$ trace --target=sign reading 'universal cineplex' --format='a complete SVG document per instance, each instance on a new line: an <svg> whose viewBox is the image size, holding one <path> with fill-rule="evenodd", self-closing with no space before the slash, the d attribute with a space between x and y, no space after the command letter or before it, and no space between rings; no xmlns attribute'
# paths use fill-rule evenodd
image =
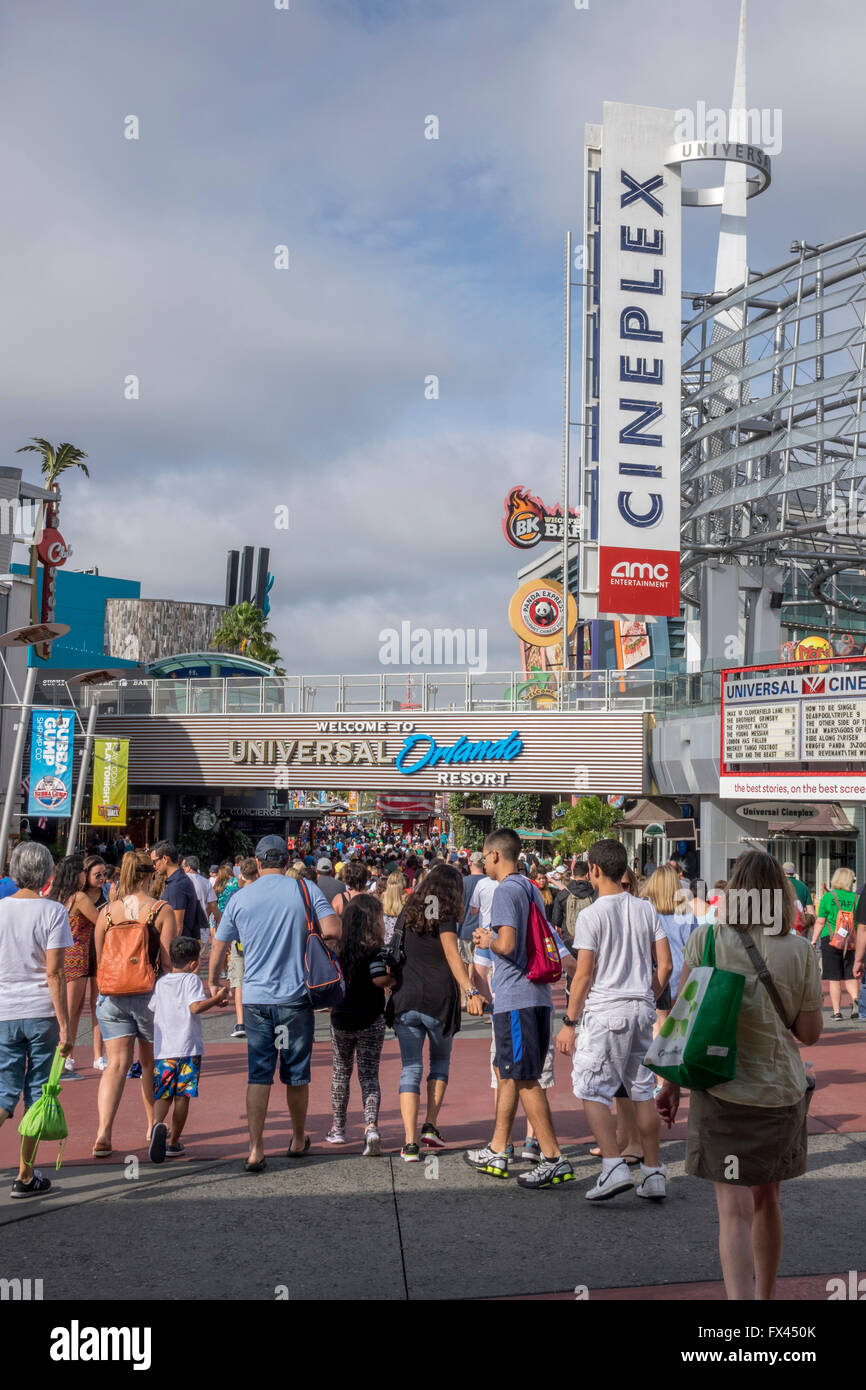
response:
<svg viewBox="0 0 866 1390"><path fill-rule="evenodd" d="M598 428L599 613L677 616L680 610L679 559L680 553L681 177L667 164L674 126L674 112L605 102L601 170Z"/></svg>
<svg viewBox="0 0 866 1390"><path fill-rule="evenodd" d="M770 667L757 667L722 676L722 751L719 792L724 798L745 795L777 798L785 792L800 799L831 800L846 796L858 800L866 799L866 669L851 659L852 670L842 670L829 661L825 671L800 672Z"/></svg>
<svg viewBox="0 0 866 1390"><path fill-rule="evenodd" d="M130 738L130 785L215 790L228 787L289 788L313 786L337 790L347 786L388 791L480 788L565 794L575 791L606 791L614 784L630 795L644 790L645 746L644 716L638 712L568 712L490 713L428 713L415 720L378 715L356 718L295 715L207 715L183 717L103 716L98 723L99 733Z"/></svg>

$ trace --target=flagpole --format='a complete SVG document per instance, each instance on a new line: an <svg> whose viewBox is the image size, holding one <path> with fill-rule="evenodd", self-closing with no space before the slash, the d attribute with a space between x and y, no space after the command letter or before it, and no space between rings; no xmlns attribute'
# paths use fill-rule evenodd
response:
<svg viewBox="0 0 866 1390"><path fill-rule="evenodd" d="M75 848L92 753L98 709L98 702L94 693L90 706L85 738L68 835L66 854L71 855L75 852Z"/></svg>

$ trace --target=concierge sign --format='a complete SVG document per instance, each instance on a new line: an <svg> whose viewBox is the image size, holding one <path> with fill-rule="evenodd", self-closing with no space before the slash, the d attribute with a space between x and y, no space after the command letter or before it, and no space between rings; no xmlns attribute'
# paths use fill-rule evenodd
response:
<svg viewBox="0 0 866 1390"><path fill-rule="evenodd" d="M97 723L100 735L130 739L129 781L132 786L219 790L231 787L295 789L313 786L336 791L349 787L407 794L445 789L548 792L564 796L575 791L607 792L612 784L627 794L640 794L645 788L645 717L640 711L534 711L517 713L476 711L427 713L409 719L386 714L353 717L336 715L255 714L172 716L102 716Z"/></svg>
<svg viewBox="0 0 866 1390"><path fill-rule="evenodd" d="M605 102L603 124L600 217L599 383L598 388L599 448L598 511L599 613L665 616L680 615L681 179L677 168L667 167L675 116L671 111Z"/></svg>
<svg viewBox="0 0 866 1390"><path fill-rule="evenodd" d="M720 796L776 800L785 795L799 801L866 800L866 659L848 657L823 661L818 672L814 663L743 668L722 673Z"/></svg>

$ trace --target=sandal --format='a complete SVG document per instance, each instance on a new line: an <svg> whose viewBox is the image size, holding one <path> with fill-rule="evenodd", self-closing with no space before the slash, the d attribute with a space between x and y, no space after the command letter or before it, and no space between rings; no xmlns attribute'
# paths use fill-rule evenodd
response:
<svg viewBox="0 0 866 1390"><path fill-rule="evenodd" d="M633 1167L643 1163L644 1156L642 1154L638 1155L627 1153L623 1153L621 1157L628 1167Z"/></svg>
<svg viewBox="0 0 866 1390"><path fill-rule="evenodd" d="M259 1174L267 1168L267 1162L265 1158L256 1162L247 1161L244 1166L244 1172Z"/></svg>
<svg viewBox="0 0 866 1390"><path fill-rule="evenodd" d="M290 1146L286 1156L292 1159L299 1159L305 1157L309 1151L311 1143L311 1138L307 1134L304 1147L301 1151L293 1151Z"/></svg>
<svg viewBox="0 0 866 1390"><path fill-rule="evenodd" d="M113 1151L112 1147L92 1147L92 1156L95 1158L105 1158L112 1155Z"/></svg>

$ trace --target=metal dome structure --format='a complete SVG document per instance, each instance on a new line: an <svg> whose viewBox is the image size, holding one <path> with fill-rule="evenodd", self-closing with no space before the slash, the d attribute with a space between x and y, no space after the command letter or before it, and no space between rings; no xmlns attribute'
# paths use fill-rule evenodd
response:
<svg viewBox="0 0 866 1390"><path fill-rule="evenodd" d="M763 274L754 274L736 291L696 298L697 315L683 325L682 529L684 601L696 604L698 570L705 559L781 565L785 571L783 622L820 628L836 621L850 627L866 627L866 559L862 556L866 522L866 456L862 447L866 369L866 231L817 247L794 242L792 258Z"/></svg>

